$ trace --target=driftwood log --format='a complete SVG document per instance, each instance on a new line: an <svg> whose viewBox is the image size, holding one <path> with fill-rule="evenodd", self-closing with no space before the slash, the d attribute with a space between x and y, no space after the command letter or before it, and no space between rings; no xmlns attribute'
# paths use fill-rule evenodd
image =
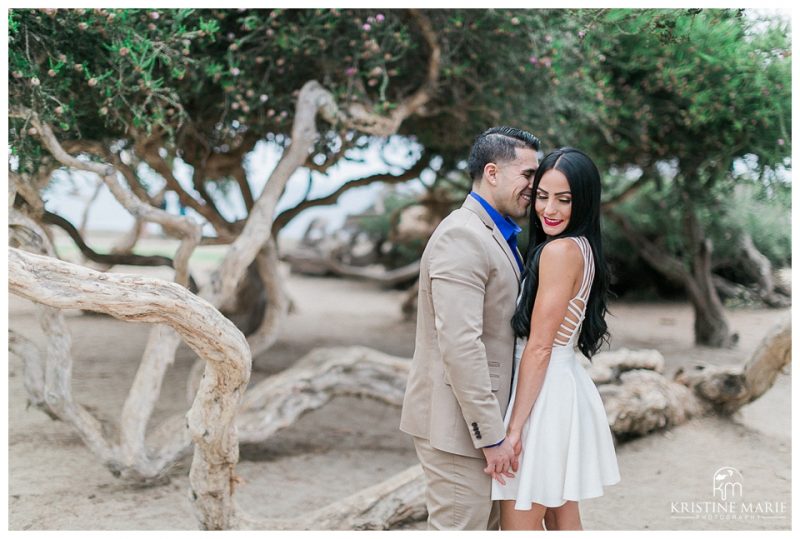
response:
<svg viewBox="0 0 800 539"><path fill-rule="evenodd" d="M293 367L270 377L248 391L244 400L237 423L241 442L256 442L266 439L282 428L290 426L307 413L319 408L337 396L355 396L371 398L395 406L401 406L409 364L407 359L391 356L366 347L317 348L299 360Z"/></svg>
<svg viewBox="0 0 800 539"><path fill-rule="evenodd" d="M333 258L327 254L307 249L293 251L282 256L282 259L290 264L295 272L314 275L331 275L371 281L376 282L386 287L392 287L418 278L419 274L420 262L416 261L396 269L388 270L380 264L376 264L368 266L356 266L345 264Z"/></svg>
<svg viewBox="0 0 800 539"><path fill-rule="evenodd" d="M730 415L762 395L774 384L776 377L791 364L791 321L788 317L770 330L745 365L724 367L698 364L686 370L680 368L672 381L663 375L663 360L656 351L636 351L620 350L597 355L590 370L603 399L612 432L621 439L645 435L655 430L678 425L693 417L716 412L725 415Z"/></svg>
<svg viewBox="0 0 800 539"><path fill-rule="evenodd" d="M791 319L787 317L784 321L771 329L766 335L750 359L742 366L727 367L713 366L698 364L686 370L679 370L675 377L676 381L693 389L695 395L713 407L715 411L727 415L732 414L745 405L759 398L774 384L776 377L791 366Z"/></svg>

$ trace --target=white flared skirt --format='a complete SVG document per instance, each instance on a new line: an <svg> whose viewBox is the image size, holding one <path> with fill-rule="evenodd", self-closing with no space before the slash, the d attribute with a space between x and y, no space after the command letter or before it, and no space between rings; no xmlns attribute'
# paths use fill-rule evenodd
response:
<svg viewBox="0 0 800 539"><path fill-rule="evenodd" d="M541 390L522 431L522 448L518 470L513 479L505 478L506 486L492 480L492 500L516 500L515 510L529 510L535 502L548 507L558 507L571 500L576 501L603 495L603 487L619 482L620 478L613 440L602 401L597 389L571 347L554 347ZM516 396L519 362L524 342L518 342L511 398L505 419L507 427Z"/></svg>

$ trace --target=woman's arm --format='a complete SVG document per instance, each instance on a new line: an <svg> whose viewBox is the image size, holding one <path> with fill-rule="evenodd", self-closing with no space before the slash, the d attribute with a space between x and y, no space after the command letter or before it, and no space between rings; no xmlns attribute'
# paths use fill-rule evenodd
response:
<svg viewBox="0 0 800 539"><path fill-rule="evenodd" d="M515 401L507 433L513 445L518 447L522 428L530 413L541 388L550 358L553 344L558 330L567 312L569 301L575 296L583 270L583 258L577 244L568 238L551 241L544 247L540 258L539 271L539 282L532 315L529 338L522 355L519 369Z"/></svg>

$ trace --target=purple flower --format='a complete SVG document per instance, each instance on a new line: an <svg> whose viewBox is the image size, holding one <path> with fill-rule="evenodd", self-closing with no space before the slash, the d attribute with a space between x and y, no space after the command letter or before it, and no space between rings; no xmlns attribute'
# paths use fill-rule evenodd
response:
<svg viewBox="0 0 800 539"><path fill-rule="evenodd" d="M585 31L582 30L578 32L579 39L585 37Z"/></svg>
<svg viewBox="0 0 800 539"><path fill-rule="evenodd" d="M358 70L354 67L349 67L345 70L345 74L349 77L352 77L356 75L357 71Z"/></svg>
<svg viewBox="0 0 800 539"><path fill-rule="evenodd" d="M783 146L785 143L784 139L782 138L781 138L777 140L777 142L779 146Z"/></svg>
<svg viewBox="0 0 800 539"><path fill-rule="evenodd" d="M382 13L378 13L375 18L376 21L380 23L381 21L382 23L385 19L384 15Z"/></svg>
<svg viewBox="0 0 800 539"><path fill-rule="evenodd" d="M362 30L366 31L367 32L371 30L371 25L368 23L364 23L362 26Z"/></svg>
<svg viewBox="0 0 800 539"><path fill-rule="evenodd" d="M537 65L538 61L538 59L535 55L531 55L533 56L530 56L529 60L532 65Z"/></svg>

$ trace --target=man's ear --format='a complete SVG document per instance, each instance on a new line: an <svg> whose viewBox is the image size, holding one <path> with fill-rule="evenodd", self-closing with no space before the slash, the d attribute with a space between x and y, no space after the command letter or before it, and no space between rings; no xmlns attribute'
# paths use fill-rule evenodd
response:
<svg viewBox="0 0 800 539"><path fill-rule="evenodd" d="M485 165L483 172L483 177L493 186L497 184L497 180L496 176L497 172L497 164L490 162Z"/></svg>

